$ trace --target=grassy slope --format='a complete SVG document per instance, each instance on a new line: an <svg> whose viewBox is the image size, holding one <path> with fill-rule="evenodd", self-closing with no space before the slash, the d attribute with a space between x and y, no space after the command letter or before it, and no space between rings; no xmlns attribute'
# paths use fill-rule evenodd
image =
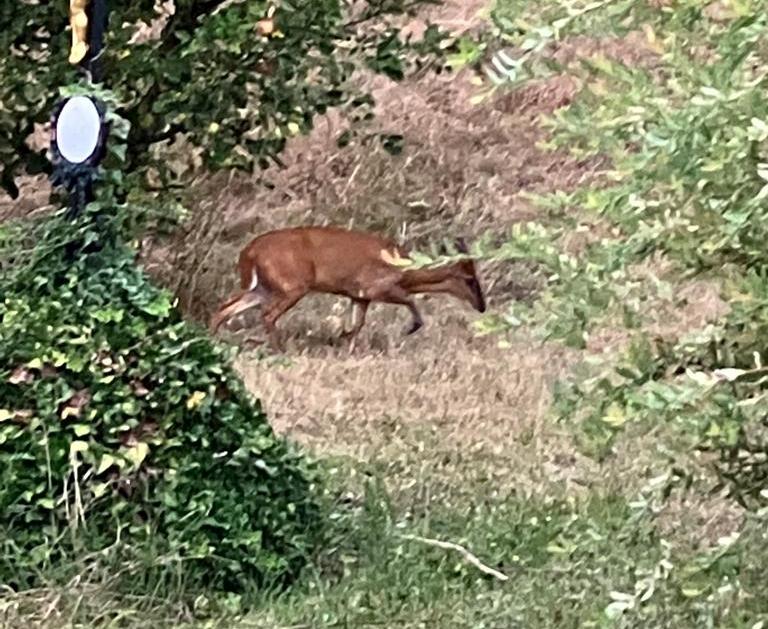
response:
<svg viewBox="0 0 768 629"><path fill-rule="evenodd" d="M328 328L310 315L326 304L319 299L287 324L295 336L294 352L285 365L269 371L243 357L240 369L253 389L264 393L279 425L319 451L342 457L336 482L363 514L346 543L333 550L302 590L266 605L265 611L251 615L243 626L532 627L624 626L629 627L760 627L767 611L759 569L765 558L762 515L748 515L720 496L708 494L705 482L663 498L663 475L670 459L693 461L675 433L659 425L653 431L629 431L600 465L580 454L578 439L548 419L548 385L581 355L612 355L637 334L674 337L721 317L729 308L719 299L718 277L683 281L676 267L658 255L631 269L634 281L642 287L641 328L625 329L619 313L604 313L581 354L513 337L512 346L500 347L494 338L472 338L455 308L435 302L426 306L434 321L419 339L399 346L396 323L380 314L368 333L374 355L347 357L342 350L329 347ZM401 216L402 209L371 216L358 206L350 212L364 223L418 231L462 225L476 233L532 217L553 221L526 204L521 192L567 191L597 176L604 163L542 152L535 143L545 138L539 116L571 102L576 89L567 75L537 81L467 110L465 83L470 76L461 74L420 102L440 122L414 135L406 163L386 174L396 181L409 177L408 165L421 162L413 195L426 197L429 208L442 203L443 212L429 217ZM573 37L563 42L555 53L565 62L601 53L638 66L653 61L642 37ZM539 279L522 266L485 268L495 308L500 309L514 296L515 281L535 287ZM403 532L459 542L511 578L506 583L487 578L453 552L402 539ZM565 251L578 253L604 234L605 224L588 213L575 213L562 224L578 228L560 243ZM451 180L475 181L485 212L457 194L446 203L435 191L441 183L437 173L458 173ZM390 200L398 194L372 178L353 185L359 197ZM360 157L341 173L342 182L371 168L372 158ZM358 477L368 473L382 479L387 490L360 488ZM452 133L462 134L461 171L451 160ZM400 100L412 103L423 84L398 86ZM423 109L384 114L426 120ZM650 290L656 277L669 284L666 291ZM315 343L298 338L307 329L314 332ZM403 195L395 207L407 206L408 190Z"/></svg>
<svg viewBox="0 0 768 629"><path fill-rule="evenodd" d="M753 627L766 616L761 568L766 560L761 521L697 486L663 501L657 480L671 458L686 458L669 430L629 433L609 458L599 463L583 454L576 437L548 415L551 383L582 356L611 354L631 336L616 319L605 318L581 352L516 336L500 347L498 337L474 337L471 313L438 298L423 301L428 327L404 344L399 336L405 315L387 307L374 308L359 354L351 357L332 343L346 306L321 297L307 300L283 322L290 336L288 358L259 361L244 352L238 366L248 385L262 398L277 428L298 438L327 461L336 534L307 577L292 593L276 599L265 595L263 607L237 621L214 614L199 626L286 627L602 627ZM477 235L490 228L500 232L523 219L555 220L520 195L567 190L599 177L606 163L543 150L537 143L548 138L539 118L571 102L578 86L569 75L540 80L472 106L471 71L452 76L379 85L380 116L375 124L406 135L406 151L398 159L368 148L335 149L333 119L320 124L312 137L295 142L285 160L290 169L274 175L275 191L241 179L211 182L192 229L165 248L158 246L147 253L149 268L179 290L190 315L203 318L233 284L232 260L251 234L274 226L312 221L364 225L417 238L443 232ZM700 327L724 311L715 282L683 281L661 260L652 260L637 271L640 278L665 274L673 296L655 294L643 324L645 333L676 335L681 329ZM544 281L530 264L484 264L492 309L499 313L515 300L527 300ZM641 40L583 36L563 41L556 52L562 62L600 52L639 64L649 60ZM403 538L407 533L459 543L510 578L505 583L484 575L454 552ZM559 245L576 254L608 229L598 218L585 214L566 217L576 228ZM484 26L474 13L481 3L449 2L442 19L460 29ZM611 621L607 613L631 606L621 621ZM546 23L551 2L534 9ZM535 3L519 1L510 8L531 10ZM159 611L156 623L173 612Z"/></svg>

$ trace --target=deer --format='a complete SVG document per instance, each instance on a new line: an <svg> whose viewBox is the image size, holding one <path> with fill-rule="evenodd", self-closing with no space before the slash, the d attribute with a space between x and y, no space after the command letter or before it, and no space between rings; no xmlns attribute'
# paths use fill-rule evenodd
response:
<svg viewBox="0 0 768 629"><path fill-rule="evenodd" d="M255 237L240 253L237 266L240 278L240 290L220 305L209 321L209 331L213 337L224 322L258 305L262 306L261 319L268 336L269 345L276 351L285 351L276 327L277 320L299 302L305 295L314 292L348 297L352 303L352 328L342 333L340 338L349 341L350 352L354 351L355 341L365 323L368 307L375 302L400 305L410 310L411 319L404 331L405 336L412 335L424 326L424 321L411 295L430 293L444 293L469 304L481 314L486 311L486 301L473 259L469 257L431 268L406 268L409 252L392 239L375 234L331 226L304 226L273 230ZM455 240L456 251L468 257L468 247L462 237Z"/></svg>

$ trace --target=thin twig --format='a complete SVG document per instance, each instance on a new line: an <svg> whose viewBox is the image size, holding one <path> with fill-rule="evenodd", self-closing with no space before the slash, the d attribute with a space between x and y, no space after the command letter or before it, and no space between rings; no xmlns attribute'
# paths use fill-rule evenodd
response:
<svg viewBox="0 0 768 629"><path fill-rule="evenodd" d="M450 550L454 550L461 554L467 561L475 566L481 571L494 577L502 581L510 580L508 576L482 563L477 557L464 547L458 544L409 534L399 535L403 539L415 541L441 548Z"/></svg>

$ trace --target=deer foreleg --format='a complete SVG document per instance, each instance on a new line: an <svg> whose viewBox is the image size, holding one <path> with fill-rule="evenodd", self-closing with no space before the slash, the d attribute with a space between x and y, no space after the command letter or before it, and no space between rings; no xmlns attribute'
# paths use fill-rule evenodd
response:
<svg viewBox="0 0 768 629"><path fill-rule="evenodd" d="M412 316L411 324L405 330L404 335L411 335L420 329L424 324L422 317L413 300L410 296L409 292L399 286L396 285L389 288L384 292L377 296L375 300L388 303L404 305L408 308Z"/></svg>
<svg viewBox="0 0 768 629"><path fill-rule="evenodd" d="M342 333L341 338L350 340L349 351L350 353L354 352L357 335L358 335L365 323L366 315L370 302L366 300L355 300L353 302L353 324L351 329Z"/></svg>

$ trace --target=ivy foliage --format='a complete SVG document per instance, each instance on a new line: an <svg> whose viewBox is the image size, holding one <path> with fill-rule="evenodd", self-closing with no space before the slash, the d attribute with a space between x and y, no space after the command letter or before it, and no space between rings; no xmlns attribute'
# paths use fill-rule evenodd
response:
<svg viewBox="0 0 768 629"><path fill-rule="evenodd" d="M494 18L503 37L522 52L505 66L512 67L506 85L565 70L550 60L540 63L554 41L585 34L597 39L640 32L654 60L646 64L595 55L568 69L582 88L573 103L555 112L546 122L553 134L549 146L579 157L607 157L610 169L599 183L538 198L550 221L520 227L505 246L524 250L544 267L549 283L537 305L516 307L488 328L499 330L526 324L581 348L598 325L624 325L635 339L618 360L590 362L560 387L558 412L584 427L590 450L602 457L609 453L615 437L629 426L675 426L692 451L711 450L722 482L743 505L762 506L768 499L768 373L765 366L768 332L768 108L764 95L768 86L768 22L762 2L711 3L691 2L658 3L617 0L589 3L554 0L541 7L510 0L498 4ZM716 281L731 312L702 330L685 330L676 337L653 338L643 329L649 300L676 301L673 275L639 278L634 270L654 256L664 256L678 278ZM593 240L579 255L563 255L557 243L581 224L600 223L606 235ZM550 22L536 27L533 11ZM505 82L498 72L492 77L501 90ZM675 474L684 474L674 462Z"/></svg>
<svg viewBox="0 0 768 629"><path fill-rule="evenodd" d="M105 81L118 97L120 114L132 124L125 171L143 184L161 188L178 182L180 170L169 167L169 143L180 138L199 149L200 165L210 169L228 168L253 169L275 162L288 137L311 130L314 116L336 106L350 114L352 122L370 115L371 96L356 89L349 81L355 69L366 68L400 79L412 64L420 67L440 51L443 35L431 26L420 42L403 41L390 19L413 11L422 1L366 0L353 13L342 0L302 0L269 4L262 1L234 2L223 0L156 2L143 0L127 3L112 3L103 59ZM49 169L44 152L30 148L25 141L37 126L47 122L54 102L56 86L75 83L78 70L67 62L70 40L66 3L3 2L0 10L0 162L3 166L1 186L14 197L18 192L14 179L23 172L36 173Z"/></svg>
<svg viewBox="0 0 768 629"><path fill-rule="evenodd" d="M237 591L294 576L311 550L319 524L312 468L292 446L274 434L259 406L229 367L227 354L179 316L168 292L152 286L121 239L121 207L95 202L75 221L65 220L64 210L37 223L9 223L0 227L0 535L0 581L13 587L28 587L53 574L63 576L82 567L83 557L120 562L120 573L146 581L147 575L173 573L190 587L203 586Z"/></svg>

